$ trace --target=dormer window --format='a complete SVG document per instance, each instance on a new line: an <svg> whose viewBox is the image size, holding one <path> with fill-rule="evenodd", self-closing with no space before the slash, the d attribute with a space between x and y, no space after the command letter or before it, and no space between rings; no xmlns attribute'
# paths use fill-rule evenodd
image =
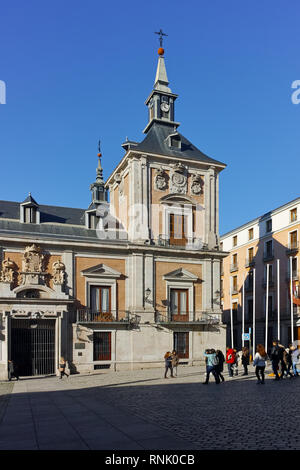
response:
<svg viewBox="0 0 300 470"><path fill-rule="evenodd" d="M98 220L99 220L95 213L89 213L88 216L88 228L96 230L95 229L97 228Z"/></svg>
<svg viewBox="0 0 300 470"><path fill-rule="evenodd" d="M25 205L24 210L24 223L36 223L36 208L34 207L26 207Z"/></svg>
<svg viewBox="0 0 300 470"><path fill-rule="evenodd" d="M168 144L170 148L177 149L181 149L181 138L180 136L177 132L168 136Z"/></svg>
<svg viewBox="0 0 300 470"><path fill-rule="evenodd" d="M25 200L24 202L20 204L20 221L23 223L34 223L36 224L40 223L40 214L39 207L37 203L33 198L29 192L29 195Z"/></svg>

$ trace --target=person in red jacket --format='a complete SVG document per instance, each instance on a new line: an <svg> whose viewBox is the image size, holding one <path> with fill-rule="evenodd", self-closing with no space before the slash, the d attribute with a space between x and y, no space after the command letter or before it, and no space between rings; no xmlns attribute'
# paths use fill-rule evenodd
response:
<svg viewBox="0 0 300 470"><path fill-rule="evenodd" d="M233 367L236 358L234 349L232 348L227 347L226 350L226 362L228 366L228 372L230 377L233 377Z"/></svg>

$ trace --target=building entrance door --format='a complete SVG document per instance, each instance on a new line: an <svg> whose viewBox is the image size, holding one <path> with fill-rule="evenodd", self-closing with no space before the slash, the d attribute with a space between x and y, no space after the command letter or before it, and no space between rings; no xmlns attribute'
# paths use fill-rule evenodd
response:
<svg viewBox="0 0 300 470"><path fill-rule="evenodd" d="M18 367L19 376L31 376L53 374L55 373L55 320L49 319L12 319L11 324L11 358Z"/></svg>

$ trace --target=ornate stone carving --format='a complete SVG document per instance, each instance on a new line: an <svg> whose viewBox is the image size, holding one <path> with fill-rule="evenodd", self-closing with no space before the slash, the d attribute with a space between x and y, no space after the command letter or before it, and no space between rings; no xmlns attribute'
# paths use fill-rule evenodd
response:
<svg viewBox="0 0 300 470"><path fill-rule="evenodd" d="M200 175L198 174L193 174L192 177L192 181L191 190L192 194L196 195L200 195L202 191L202 180Z"/></svg>
<svg viewBox="0 0 300 470"><path fill-rule="evenodd" d="M180 194L186 194L187 192L187 180L186 169L182 163L179 162L174 165L173 166L173 171L171 175L170 182L171 180L170 191L171 193Z"/></svg>
<svg viewBox="0 0 300 470"><path fill-rule="evenodd" d="M120 173L116 173L115 176L115 181L117 184L121 184L120 183L122 179Z"/></svg>
<svg viewBox="0 0 300 470"><path fill-rule="evenodd" d="M44 256L41 251L40 247L34 244L26 247L24 253L22 261L21 283L24 285L30 284L33 285L44 284L45 280L44 264Z"/></svg>
<svg viewBox="0 0 300 470"><path fill-rule="evenodd" d="M9 283L9 284L13 282L14 273L15 265L13 261L12 261L8 258L2 262L2 269L0 277L0 281L5 283Z"/></svg>
<svg viewBox="0 0 300 470"><path fill-rule="evenodd" d="M36 310L30 309L32 310L22 309L15 309L17 310L12 310L12 312L11 316L14 317L24 317L36 319L38 318L49 317L56 317L57 315L58 314L54 311L50 310Z"/></svg>
<svg viewBox="0 0 300 470"><path fill-rule="evenodd" d="M64 283L65 277L65 266L60 260L53 262L52 267L53 283L56 285L61 285Z"/></svg>
<svg viewBox="0 0 300 470"><path fill-rule="evenodd" d="M168 185L167 180L167 176L164 171L162 167L157 171L154 182L155 184L155 189L158 190L163 190L167 189Z"/></svg>
<svg viewBox="0 0 300 470"><path fill-rule="evenodd" d="M35 244L26 247L24 253L22 263L22 271L24 272L39 273L43 272L44 256L41 252L41 249Z"/></svg>

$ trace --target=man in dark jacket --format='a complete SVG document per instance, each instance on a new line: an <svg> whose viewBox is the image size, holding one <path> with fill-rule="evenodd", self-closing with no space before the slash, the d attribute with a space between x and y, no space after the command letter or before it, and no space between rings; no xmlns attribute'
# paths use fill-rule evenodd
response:
<svg viewBox="0 0 300 470"><path fill-rule="evenodd" d="M273 344L270 355L270 360L271 358L273 372L275 376L275 380L280 380L278 379L283 378L283 370L280 378L278 372L279 364L282 360L283 363L283 348L279 346L279 341L275 340L274 340L272 344Z"/></svg>

